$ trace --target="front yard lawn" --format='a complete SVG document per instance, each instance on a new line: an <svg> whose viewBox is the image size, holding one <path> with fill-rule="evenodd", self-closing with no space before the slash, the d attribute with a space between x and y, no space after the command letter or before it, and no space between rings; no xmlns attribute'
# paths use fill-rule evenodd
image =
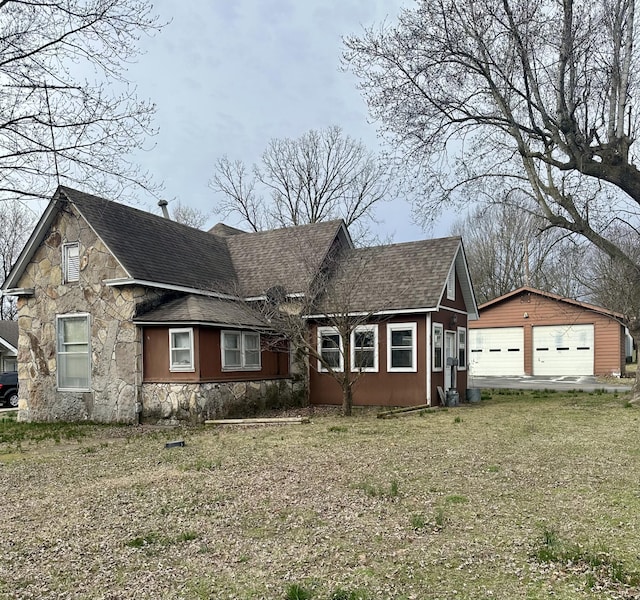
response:
<svg viewBox="0 0 640 600"><path fill-rule="evenodd" d="M33 426L4 420L0 423L0 481L4 503L0 519L0 597L21 599L287 599L335 600L466 599L607 599L640 597L640 409L628 407L625 396L605 393L486 392L480 404L428 411L382 421L367 410L349 419L321 411L306 425L168 430L84 425ZM165 448L166 441L185 440L184 447Z"/></svg>

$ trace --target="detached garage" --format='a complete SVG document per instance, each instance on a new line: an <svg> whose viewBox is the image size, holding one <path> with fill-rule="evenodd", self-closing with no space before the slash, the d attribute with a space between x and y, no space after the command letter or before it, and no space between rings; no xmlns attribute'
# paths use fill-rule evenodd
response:
<svg viewBox="0 0 640 600"><path fill-rule="evenodd" d="M469 323L469 364L472 375L481 376L536 375L547 376L570 376L623 374L625 366L625 329L621 322L622 316L606 309L531 288L524 287L479 306L479 320Z"/></svg>

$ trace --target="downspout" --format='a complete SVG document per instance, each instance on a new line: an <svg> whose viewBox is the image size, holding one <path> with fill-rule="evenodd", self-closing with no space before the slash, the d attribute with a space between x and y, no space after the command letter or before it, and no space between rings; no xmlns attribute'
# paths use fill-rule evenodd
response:
<svg viewBox="0 0 640 600"><path fill-rule="evenodd" d="M137 339L138 353L136 357L135 376L135 421L137 425L142 425L142 394L141 390L142 382L143 354L143 349L144 337L142 333L142 328L136 325L137 335Z"/></svg>
<svg viewBox="0 0 640 600"><path fill-rule="evenodd" d="M431 407L432 403L432 398L431 387L432 383L431 364L432 350L431 345L432 341L431 334L432 324L431 313L427 313L426 324L426 404Z"/></svg>

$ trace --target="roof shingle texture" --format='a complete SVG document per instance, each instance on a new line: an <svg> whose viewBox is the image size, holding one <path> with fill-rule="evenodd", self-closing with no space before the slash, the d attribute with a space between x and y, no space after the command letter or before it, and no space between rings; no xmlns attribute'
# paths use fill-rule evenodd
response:
<svg viewBox="0 0 640 600"><path fill-rule="evenodd" d="M326 293L321 296L317 304L318 311L324 313L339 311L355 312L360 311L369 313L383 310L435 308L440 302L449 271L461 244L460 237L449 237L375 247L349 250L343 253L332 275L328 280Z"/></svg>
<svg viewBox="0 0 640 600"><path fill-rule="evenodd" d="M272 287L282 286L287 293L304 293L308 291L312 281L335 240L342 225L342 220L324 222L267 231L232 235L226 239L239 284L241 295L245 297L260 296Z"/></svg>
<svg viewBox="0 0 640 600"><path fill-rule="evenodd" d="M219 292L230 293L236 286L235 274L229 253L224 239L206 232L192 228L159 216L69 188L61 187L60 191L74 204L130 275L134 279Z"/></svg>
<svg viewBox="0 0 640 600"><path fill-rule="evenodd" d="M305 292L342 227L342 221L338 220L260 232L247 233L224 225L219 225L206 232L186 226L156 215L62 186L59 191L72 202L134 279L217 292L245 297L260 296L272 287L282 286L287 293Z"/></svg>
<svg viewBox="0 0 640 600"><path fill-rule="evenodd" d="M213 323L239 326L260 327L265 327L269 325L263 321L256 312L240 302L229 301L204 296L188 295L169 302L159 307L137 316L134 320L138 322L150 322L165 323L176 322Z"/></svg>
<svg viewBox="0 0 640 600"><path fill-rule="evenodd" d="M18 345L18 321L0 321L0 337L8 343L16 349Z"/></svg>

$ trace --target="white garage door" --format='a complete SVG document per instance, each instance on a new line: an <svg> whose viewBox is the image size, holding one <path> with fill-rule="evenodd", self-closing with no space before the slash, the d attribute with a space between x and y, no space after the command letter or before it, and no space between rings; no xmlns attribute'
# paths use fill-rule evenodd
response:
<svg viewBox="0 0 640 600"><path fill-rule="evenodd" d="M569 375L573 376L584 375L594 375L594 325L566 325L564 326L538 326L533 328L533 369L534 375L549 375L556 376Z"/></svg>
<svg viewBox="0 0 640 600"><path fill-rule="evenodd" d="M524 337L522 327L469 329L469 356L471 375L476 376L493 376L524 375L524 353L523 349Z"/></svg>

